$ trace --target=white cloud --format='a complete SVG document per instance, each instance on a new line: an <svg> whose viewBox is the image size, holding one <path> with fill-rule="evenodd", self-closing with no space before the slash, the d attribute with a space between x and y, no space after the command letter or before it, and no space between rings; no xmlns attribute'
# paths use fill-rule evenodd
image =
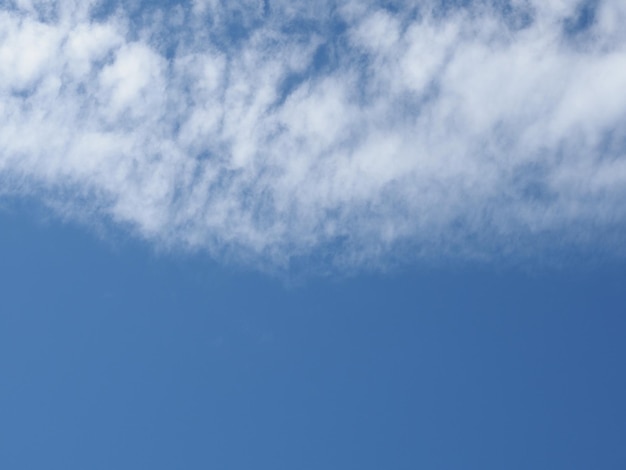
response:
<svg viewBox="0 0 626 470"><path fill-rule="evenodd" d="M414 256L496 256L503 252L540 254L544 247L563 243L587 250L626 220L626 36L615 18L626 18L626 9L620 1L600 0L592 23L577 31L566 30L581 9L579 1L515 1L506 14L480 3L464 9L442 11L433 1L416 10L401 2L386 10L371 2L245 2L196 1L164 13L144 10L141 22L121 8L106 17L94 17L99 3L20 1L0 10L0 175L6 194L35 196L71 217L107 218L160 245L205 250L217 258L226 253L250 261L281 265L293 258L322 252L334 262L354 265L380 263L400 252ZM621 254L620 241L605 249Z"/></svg>

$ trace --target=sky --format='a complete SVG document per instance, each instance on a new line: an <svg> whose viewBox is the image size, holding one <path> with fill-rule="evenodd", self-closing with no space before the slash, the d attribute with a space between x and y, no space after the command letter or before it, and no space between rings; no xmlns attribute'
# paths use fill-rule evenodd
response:
<svg viewBox="0 0 626 470"><path fill-rule="evenodd" d="M552 469L626 469L626 315L626 6L622 0L423 0L220 1L0 0L0 468L309 469Z"/></svg>

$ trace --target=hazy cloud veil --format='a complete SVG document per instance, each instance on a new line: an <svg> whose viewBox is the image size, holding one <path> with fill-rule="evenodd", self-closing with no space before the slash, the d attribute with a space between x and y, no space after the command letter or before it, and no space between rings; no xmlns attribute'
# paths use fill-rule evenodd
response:
<svg viewBox="0 0 626 470"><path fill-rule="evenodd" d="M354 266L383 262L400 250L418 257L477 256L539 252L547 246L564 244L584 248L601 243L618 253L626 220L626 21L626 1L532 0L444 2L406 1L197 0L178 3L65 0L0 0L0 195L36 197L64 216L112 221L159 245L206 251L218 259L226 253L241 259L280 267L295 258L321 253L333 263Z"/></svg>

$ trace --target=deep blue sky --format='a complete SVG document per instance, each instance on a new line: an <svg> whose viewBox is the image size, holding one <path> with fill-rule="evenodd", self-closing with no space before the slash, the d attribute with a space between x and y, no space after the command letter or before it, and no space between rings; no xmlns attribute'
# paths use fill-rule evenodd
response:
<svg viewBox="0 0 626 470"><path fill-rule="evenodd" d="M532 274L464 266L338 279L310 280L293 287L267 276L225 269L197 257L159 254L124 238L104 243L82 229L5 211L0 214L0 414L0 469L207 469L416 469L529 469L618 469L626 467L626 376L625 266L581 268Z"/></svg>

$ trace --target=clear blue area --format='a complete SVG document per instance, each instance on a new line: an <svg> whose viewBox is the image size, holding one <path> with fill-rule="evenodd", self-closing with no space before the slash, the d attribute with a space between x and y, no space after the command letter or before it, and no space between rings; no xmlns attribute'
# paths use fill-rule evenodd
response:
<svg viewBox="0 0 626 470"><path fill-rule="evenodd" d="M219 268L201 257L155 254L127 239L104 242L81 230L0 211L0 469L361 469L626 469L626 266L579 268L576 272L526 273L455 267L343 279L310 280L293 287L263 276Z"/></svg>

